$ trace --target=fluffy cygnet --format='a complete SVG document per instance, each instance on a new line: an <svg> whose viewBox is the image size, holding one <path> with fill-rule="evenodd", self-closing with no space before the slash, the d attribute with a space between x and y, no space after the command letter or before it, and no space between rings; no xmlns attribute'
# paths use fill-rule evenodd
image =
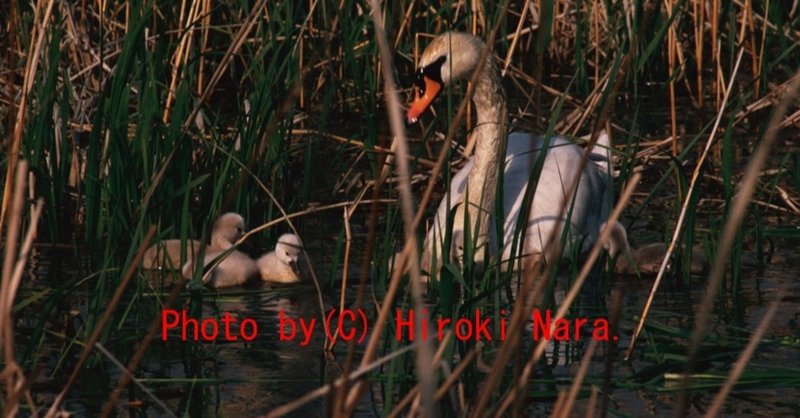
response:
<svg viewBox="0 0 800 418"><path fill-rule="evenodd" d="M271 282L288 283L300 282L300 274L298 265L298 261L302 253L302 243L299 237L294 234L288 233L280 236L276 245L275 250L268 253L259 258L256 263L262 280Z"/></svg>
<svg viewBox="0 0 800 418"><path fill-rule="evenodd" d="M245 225L243 217L236 213L224 213L216 220L212 230L211 241L206 250L207 254L224 250L230 248L235 241L242 237ZM176 269L181 266L181 241L177 239L168 239L160 242L148 248L143 257L143 268L148 269L157 269L161 268ZM196 253L200 251L201 243L196 240L187 240L186 245L186 260L191 261Z"/></svg>
<svg viewBox="0 0 800 418"><path fill-rule="evenodd" d="M224 256L225 250L220 251L213 251L205 255L204 262L204 267L211 265L222 254L224 258L214 267L207 284L212 287L217 288L236 286L242 285L252 277L256 277L258 270L256 264L248 255L237 250L232 250ZM183 276L187 278L191 278L195 270L194 262L190 261L184 265L182 272Z"/></svg>
<svg viewBox="0 0 800 418"><path fill-rule="evenodd" d="M629 256L622 254L616 259L615 271L622 274L633 275L639 274L648 275L657 275L664 258L667 254L668 244L662 243L654 243L645 245L631 251ZM707 270L709 264L702 247L696 246L692 248L692 262L690 268L691 274L700 274Z"/></svg>

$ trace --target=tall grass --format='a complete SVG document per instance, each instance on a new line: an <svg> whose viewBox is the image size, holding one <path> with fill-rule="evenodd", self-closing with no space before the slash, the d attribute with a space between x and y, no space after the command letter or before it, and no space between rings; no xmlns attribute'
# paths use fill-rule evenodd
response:
<svg viewBox="0 0 800 418"><path fill-rule="evenodd" d="M71 368L72 378L59 381L65 398L84 361L91 371L103 370L103 356L92 350L95 341L128 364L132 377L147 347L137 349L127 341L144 341L148 326L161 306L150 309L151 295L134 266L154 224L155 238L206 239L213 219L227 210L242 213L251 227L263 227L247 238L251 255L264 251L291 222L306 242L326 248L315 263L324 293L338 292L335 305L370 307L372 325L392 323L394 312L427 307L429 316L464 317L479 309L498 323L502 317L515 327L509 341L478 344L453 338L409 345L396 340L393 327L377 328L365 354L358 344L349 344L342 379L274 412L288 413L316 396L330 396L333 414L352 415L368 390L384 414L528 414L536 398L553 407L560 386L554 378L544 385L556 389L542 393L531 380L541 368L544 348L520 339L529 309L551 307L562 315L581 315L586 307L555 300L559 276L580 284L591 266L577 262L541 273L536 299L525 292L518 272L475 268L469 244L463 267L446 261L423 293L415 272L408 278L385 266L399 247L412 261L435 202L470 145L462 141L474 126L469 86L454 86L434 105L437 113L406 131L408 142L394 143L399 127L387 115L398 110L392 93L408 93L418 56L430 37L446 30L469 31L489 39L509 93L512 128L579 136L611 123L620 170L614 193L632 188L640 170L645 179L621 216L636 244L642 244L636 224L652 211L663 219L654 235L672 239L650 299L666 297L659 286L671 260L682 259L683 271L674 273L687 289L706 277L691 277L692 247L703 242L716 260L696 327L707 322L720 282L733 291L724 297L740 304L750 242L761 259L770 239L796 244L800 161L789 151L775 163L762 152L761 141L782 141L778 129L798 127L796 108L769 120L776 103L786 102L796 89L798 16L785 1L608 2L560 0L555 2L511 1L506 3L446 1L432 6L411 0L380 3L357 0L281 2L76 2L71 4L42 0L34 4L15 1L0 6L6 60L0 62L0 114L6 115L3 170L6 174L0 222L10 234L19 223L38 227L37 248L68 247L75 265L63 272L55 262L43 297L20 300L3 279L2 312L31 314L37 324L17 339L9 315L1 319L5 371L3 412L55 413L60 405L50 397L33 397L23 402L19 376L54 367L41 353L55 339L60 347L56 369ZM687 355L688 329L666 329L660 315L640 306L622 313L623 330L639 319L627 356L646 360L660 374L675 369L687 358L698 364L713 358L697 330ZM47 323L65 314L64 298L79 298L81 326L73 333L55 338ZM41 219L12 205L17 167L28 173L27 199L42 199ZM611 374L588 372L555 409L564 415L579 406L581 395ZM177 301L198 313L209 296L195 279ZM201 377L202 348L187 348L188 378ZM348 295L339 268L362 277L356 298ZM619 385L655 391L651 378L637 375L621 379ZM588 284L604 290L616 286L611 272ZM121 380L103 413L111 414L126 382ZM438 253L449 254L453 216ZM741 198L758 205L756 216L746 217ZM3 244L7 262L18 238L10 235ZM367 238L346 228L346 222L365 226ZM731 344L725 335L715 335L706 344ZM604 415L610 407L606 391L597 409ZM348 207L345 218L320 212ZM797 151L786 140L773 148ZM118 329L135 329L134 335L119 337ZM690 293L676 296L691 306ZM349 267L361 255L360 270Z"/></svg>

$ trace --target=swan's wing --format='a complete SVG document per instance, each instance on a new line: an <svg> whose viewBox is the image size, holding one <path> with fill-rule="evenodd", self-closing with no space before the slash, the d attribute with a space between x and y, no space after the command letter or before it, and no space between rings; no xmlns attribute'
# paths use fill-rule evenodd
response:
<svg viewBox="0 0 800 418"><path fill-rule="evenodd" d="M597 238L600 225L606 218L608 209L607 199L608 179L601 165L591 160L581 169L584 150L561 136L550 137L546 142L545 138L526 134L511 134L509 143L503 184L505 221L503 231L503 258L511 258L511 248L514 239L518 239L518 220L527 188L541 150L546 149L546 154L533 198L526 231L525 250L518 249L517 254L543 253L549 238L554 231L558 240L568 216L570 227L567 244L577 243L592 244ZM567 205L564 213L560 210L565 199L573 199L568 189L580 173L580 180L571 205Z"/></svg>
<svg viewBox="0 0 800 418"><path fill-rule="evenodd" d="M443 197L432 223L428 231L423 245L422 268L430 272L437 271L442 260L442 249L448 216L449 211L463 200L464 195L466 188L468 176L473 166L473 162L471 158L451 179L450 187L447 195ZM432 266L432 261L435 253L438 266Z"/></svg>

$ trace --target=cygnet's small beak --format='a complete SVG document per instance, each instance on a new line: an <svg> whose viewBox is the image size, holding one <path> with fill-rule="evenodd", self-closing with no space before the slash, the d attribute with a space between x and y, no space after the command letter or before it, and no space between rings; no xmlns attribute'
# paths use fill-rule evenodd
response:
<svg viewBox="0 0 800 418"><path fill-rule="evenodd" d="M289 265L293 271L297 274L299 272L297 260L293 259L291 261L290 259Z"/></svg>
<svg viewBox="0 0 800 418"><path fill-rule="evenodd" d="M436 81L427 76L422 76L420 81L418 80L415 98L412 102L407 113L406 125L410 125L416 123L421 115L424 113L442 90L442 85Z"/></svg>

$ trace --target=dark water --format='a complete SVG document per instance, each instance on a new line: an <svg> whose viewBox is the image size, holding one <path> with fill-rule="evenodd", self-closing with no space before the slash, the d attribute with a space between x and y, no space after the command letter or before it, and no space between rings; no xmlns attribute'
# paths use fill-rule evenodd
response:
<svg viewBox="0 0 800 418"><path fill-rule="evenodd" d="M342 375L347 349L341 341L332 352L323 351L325 340L321 314L339 305L341 272L332 262L338 231L340 217L306 217L306 225L322 226L303 236L323 285L322 304L314 284L271 286L258 284L216 292L206 289L191 307L187 291L176 309L186 309L203 318L221 318L226 312L239 321L249 317L259 326L258 335L252 342L187 342L179 340L177 331L171 331L166 343L157 335L135 376L176 415L203 416L256 416L291 401ZM797 416L800 412L800 358L797 354L800 335L800 259L797 238L774 237L760 260L755 243L746 239L739 263L741 267L739 292L726 280L715 305L708 348L724 353L713 362L698 365L696 372L727 372L781 288L786 296L763 341L747 369L798 374L793 383L739 385L730 395L722 412L727 416ZM652 276L641 279L611 275L607 279L588 283L579 308L602 316L610 310L612 293L621 293L622 309L618 346L613 355L610 409L632 416L673 414L677 396L665 374L683 372L680 356L685 355L686 338L706 289L706 273L688 279L668 274L658 291L645 328L630 363L622 359L653 282ZM27 371L36 363L43 371L31 388L35 404L48 407L62 386L80 352L89 308L85 303L96 284L95 276L80 271L73 251L37 248L17 298L15 338L18 358L24 358ZM126 364L151 322L161 313L160 306L170 287L159 273L139 274L129 289L139 288L140 299L131 304L124 302L121 309L131 305L124 320L110 324L105 346ZM549 347L544 367L538 366L530 386L541 394L532 396L529 411L532 415L548 415L558 391L568 390L588 343L589 338ZM64 407L77 416L95 417L119 378L120 371L102 356L83 370ZM663 191L632 224L627 225L633 247L666 240L674 227L675 197ZM161 407L150 401L139 389L125 390L117 410L122 416L166 416ZM279 340L281 313L291 319L317 320L308 344ZM381 416L387 369L383 369L358 407L357 416ZM710 230L721 209L718 204L699 205L697 243L717 233ZM584 385L601 386L609 347L602 345L594 355ZM702 414L720 388L716 386L692 395L689 415ZM293 416L325 416L328 405L324 396L295 411ZM349 304L354 300L361 249L355 251L345 296ZM797 215L762 219L773 228L798 225ZM643 185L623 218L641 204L652 185ZM563 268L556 291L556 301L562 297L571 274ZM354 219L351 226L358 233L353 242L364 242L365 221ZM588 406L589 391L584 390L574 408L580 417ZM370 287L367 291L368 319L375 319ZM39 345L29 346L39 328L47 330ZM487 345L482 362L490 362L496 346ZM54 293L68 282L68 291ZM356 362L365 345L356 348ZM713 242L704 245L713 250ZM326 283L333 276L333 286Z"/></svg>
<svg viewBox="0 0 800 418"><path fill-rule="evenodd" d="M181 342L178 330L170 331L166 343L158 335L135 375L176 415L205 416L253 416L263 414L304 394L341 375L346 355L346 346L340 342L331 353L322 351L325 340L317 290L311 283L293 286L270 286L258 284L229 290L203 292L202 303L193 308L204 318L221 318L226 312L239 321L250 317L258 326L258 336L252 341ZM727 342L736 341L729 357L718 360L723 364L702 364L700 370L727 370L736 357L779 290L784 288L787 295L760 348L750 362L749 368L771 370L800 369L797 347L800 283L798 272L800 257L790 240L777 240L768 263L760 264L749 250L742 261L741 290L737 297L729 290L723 291L711 325L716 347L724 347ZM619 344L613 365L613 381L622 385L613 387L611 408L632 415L671 415L676 397L663 373L682 373L682 367L660 368L647 331L642 334L631 362L621 360L654 278L615 277L606 283L587 285L602 296L600 305L588 309L608 310L612 292L622 293L623 309ZM80 305L92 288L91 278L75 288L53 312L40 309L47 296L38 297L50 287L44 273L50 266L47 254L41 252L35 258L31 278L25 282L17 300L31 300L17 315L17 347L24 347L41 317L49 312L51 317L45 326L49 331L33 357L45 370L32 389L37 405L49 405L80 350L63 338L79 330L88 307ZM647 323L690 331L693 326L692 317L705 293L705 276L695 276L689 285L668 276L657 295ZM534 397L531 414L549 414L556 390L567 390L588 343L588 338L548 348L545 368L537 367L532 388L542 390L543 398ZM138 286L145 286L143 297L132 309L143 311L120 324L114 324L105 344L124 364L158 310L159 302L169 289L157 272L138 277ZM774 387L751 385L734 390L724 408L725 415L752 416L797 415L800 411L796 401L800 392L796 385ZM78 416L96 416L119 376L119 371L106 360L84 370L64 407ZM138 389L124 392L117 412L139 416L167 416ZM292 341L280 341L280 313L291 319L317 320L307 345L299 344L300 332ZM376 382L359 406L358 416L380 416L382 384ZM587 382L601 387L607 346L599 348L588 371ZM709 405L718 387L693 395L690 415L699 414ZM294 416L323 416L327 407L323 397L297 410ZM324 290L322 311L339 304L339 290ZM673 353L685 354L685 339L672 338L677 345ZM576 404L577 414L588 406L587 391ZM557 301L565 290L567 277L564 273L556 292ZM661 346L670 339L654 331L652 338ZM350 285L347 294L348 302L354 299L355 285ZM647 388L631 384L654 378ZM487 347L484 362L491 361L493 347ZM647 220L632 229L652 227ZM536 385L540 378L557 384ZM175 309L191 309L190 305L182 304ZM787 337L787 345L774 342ZM376 315L369 309L370 320Z"/></svg>

